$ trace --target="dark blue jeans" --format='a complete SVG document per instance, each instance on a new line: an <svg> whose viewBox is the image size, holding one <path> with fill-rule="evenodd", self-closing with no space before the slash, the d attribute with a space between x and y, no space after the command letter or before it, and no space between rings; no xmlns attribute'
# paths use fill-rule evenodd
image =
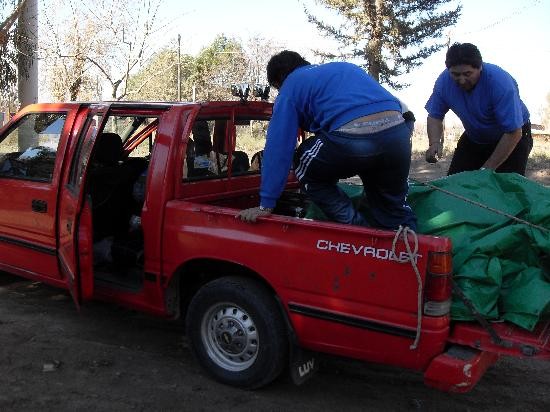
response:
<svg viewBox="0 0 550 412"><path fill-rule="evenodd" d="M297 149L295 159L295 173L304 191L323 211L333 221L350 224L379 227L387 229L397 229L401 224L416 230L416 217L406 201L411 154L411 127L404 123L380 132L366 135L354 135L336 132L318 134L304 141ZM364 187L366 207L369 213L368 218L354 208L351 199L336 185L340 179L352 177L358 175L361 179Z"/></svg>
<svg viewBox="0 0 550 412"><path fill-rule="evenodd" d="M484 164L494 151L498 143L490 144L480 144L473 142L469 138L465 131L461 136L458 142L448 171L448 175L459 173L464 171L477 170ZM531 123L527 122L522 128L522 138L508 157L496 170L496 172L509 173L517 173L524 176L529 155L533 146L533 141L531 131Z"/></svg>

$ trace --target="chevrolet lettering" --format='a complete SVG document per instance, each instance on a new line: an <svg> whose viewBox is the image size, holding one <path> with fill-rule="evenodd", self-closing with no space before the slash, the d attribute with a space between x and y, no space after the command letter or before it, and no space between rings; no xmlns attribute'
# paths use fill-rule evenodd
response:
<svg viewBox="0 0 550 412"><path fill-rule="evenodd" d="M411 260L408 253L404 251L400 252L396 255L392 250L381 248L375 248L371 246L361 245L357 245L352 243L338 242L331 242L333 241L319 239L315 247L320 250L345 254L361 255L362 256L383 260L390 260L402 263L408 262ZM419 258L423 256L419 254L414 254L413 258L416 263Z"/></svg>

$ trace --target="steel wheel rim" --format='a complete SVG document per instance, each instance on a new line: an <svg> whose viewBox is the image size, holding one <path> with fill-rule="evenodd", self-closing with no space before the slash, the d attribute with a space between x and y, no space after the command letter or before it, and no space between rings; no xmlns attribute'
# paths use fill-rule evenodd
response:
<svg viewBox="0 0 550 412"><path fill-rule="evenodd" d="M201 324L201 335L203 343L210 358L216 365L226 370L235 372L242 371L250 367L255 361L257 357L259 348L259 338L257 328L253 320L247 312L241 308L231 303L214 304L206 313Z"/></svg>

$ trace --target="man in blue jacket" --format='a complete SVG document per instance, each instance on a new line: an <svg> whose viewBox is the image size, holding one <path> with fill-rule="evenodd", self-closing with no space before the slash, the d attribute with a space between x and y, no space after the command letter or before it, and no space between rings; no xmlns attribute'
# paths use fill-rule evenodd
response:
<svg viewBox="0 0 550 412"><path fill-rule="evenodd" d="M271 214L285 186L291 165L294 160L294 170L303 190L323 211L329 219L341 223L395 229L401 225L416 229L416 218L406 201L411 151L411 124L404 121L399 100L381 86L361 68L351 63L336 62L313 66L296 52L285 50L272 57L267 66L267 75L270 85L279 90L268 129L261 170L260 206L242 211L238 215L243 221L254 222L257 217ZM357 175L362 179L369 213L369 220L354 208L350 199L337 185L339 180ZM314 133L295 150L299 128Z"/></svg>
<svg viewBox="0 0 550 412"><path fill-rule="evenodd" d="M449 175L464 171L485 168L501 172L514 172L524 176L528 157L533 145L528 111L519 94L518 85L511 75L498 66L483 62L478 47L469 43L454 43L447 52L445 64L447 69L443 71L436 81L432 94L425 106L428 113L427 126L429 145L426 155L427 162L435 162L442 152L443 132L443 118L450 108L462 121L465 130L457 144L448 173Z"/></svg>

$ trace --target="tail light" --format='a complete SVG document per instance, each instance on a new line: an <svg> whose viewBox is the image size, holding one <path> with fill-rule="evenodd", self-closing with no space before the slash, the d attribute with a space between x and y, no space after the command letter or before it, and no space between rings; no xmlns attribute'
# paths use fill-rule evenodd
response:
<svg viewBox="0 0 550 412"><path fill-rule="evenodd" d="M448 252L429 252L428 259L427 275L424 290L424 314L430 316L443 316L448 314L451 306L452 286L452 255Z"/></svg>

